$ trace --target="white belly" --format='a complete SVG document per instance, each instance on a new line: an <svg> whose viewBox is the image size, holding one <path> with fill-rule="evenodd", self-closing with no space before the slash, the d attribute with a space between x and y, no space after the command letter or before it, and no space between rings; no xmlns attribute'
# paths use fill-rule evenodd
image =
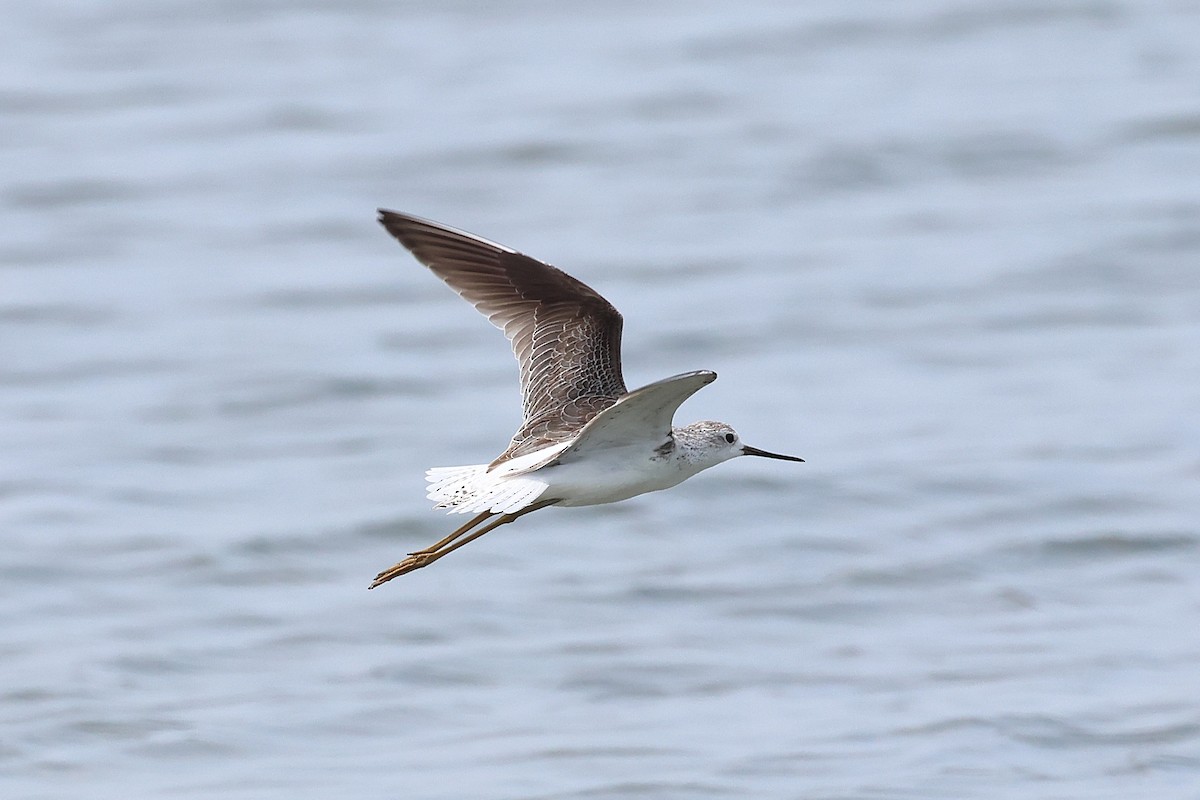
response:
<svg viewBox="0 0 1200 800"><path fill-rule="evenodd" d="M581 506L616 502L641 494L673 487L699 471L688 468L694 465L672 458L655 458L648 455L646 449L640 448L616 448L593 451L586 458L537 470L535 476L549 485L542 498L561 498L560 506Z"/></svg>

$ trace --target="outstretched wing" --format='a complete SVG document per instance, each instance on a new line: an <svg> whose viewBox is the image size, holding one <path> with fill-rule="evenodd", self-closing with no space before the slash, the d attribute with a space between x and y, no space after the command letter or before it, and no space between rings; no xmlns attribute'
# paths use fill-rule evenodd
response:
<svg viewBox="0 0 1200 800"><path fill-rule="evenodd" d="M567 463L597 449L628 446L634 444L654 448L673 442L672 423L675 412L684 401L702 387L714 381L717 376L715 372L703 370L685 373L661 380L635 390L623 396L614 404L595 415L584 427L577 438L557 459L561 463Z"/></svg>
<svg viewBox="0 0 1200 800"><path fill-rule="evenodd" d="M470 302L507 336L519 364L524 421L501 461L574 436L595 414L612 405L626 392L620 365L621 314L599 294L557 268L486 239L424 219L381 209L378 218L386 230L461 296Z"/></svg>

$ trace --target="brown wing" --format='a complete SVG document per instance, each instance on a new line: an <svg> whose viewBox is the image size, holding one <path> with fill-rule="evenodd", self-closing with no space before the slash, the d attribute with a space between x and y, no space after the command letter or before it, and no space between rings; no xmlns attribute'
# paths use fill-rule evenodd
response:
<svg viewBox="0 0 1200 800"><path fill-rule="evenodd" d="M601 295L557 268L480 237L419 218L381 209L378 220L403 246L507 335L520 367L524 421L506 452L497 461L527 453L574 436L584 424L626 392L620 365L621 315Z"/></svg>

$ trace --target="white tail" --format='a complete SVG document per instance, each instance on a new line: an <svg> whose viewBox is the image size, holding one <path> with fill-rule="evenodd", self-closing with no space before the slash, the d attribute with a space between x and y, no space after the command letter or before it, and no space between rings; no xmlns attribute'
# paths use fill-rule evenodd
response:
<svg viewBox="0 0 1200 800"><path fill-rule="evenodd" d="M528 506L537 500L548 487L546 483L533 477L502 475L488 472L488 465L471 465L452 467L437 467L427 470L426 478L429 483L427 497L436 503L435 508L447 508L452 513L479 513L485 511L496 513L512 513Z"/></svg>

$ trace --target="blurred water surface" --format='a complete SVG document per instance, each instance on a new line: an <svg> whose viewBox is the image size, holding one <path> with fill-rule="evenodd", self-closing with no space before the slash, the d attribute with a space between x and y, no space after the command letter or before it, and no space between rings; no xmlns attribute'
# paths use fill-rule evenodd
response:
<svg viewBox="0 0 1200 800"><path fill-rule="evenodd" d="M237 2L109 0L55 4L5 2L0 46L0 531L0 792L6 797L702 798L1197 798L1200 784L1200 6L1176 1L695 3ZM380 204L448 222L556 262L603 292L626 315L626 375L631 387L693 368L715 369L722 378L683 407L681 420L727 419L754 445L806 456L807 465L740 459L668 492L613 506L540 513L373 593L364 588L378 570L451 529L422 497L425 466L490 461L519 421L514 369L502 337L405 254L372 220Z"/></svg>

